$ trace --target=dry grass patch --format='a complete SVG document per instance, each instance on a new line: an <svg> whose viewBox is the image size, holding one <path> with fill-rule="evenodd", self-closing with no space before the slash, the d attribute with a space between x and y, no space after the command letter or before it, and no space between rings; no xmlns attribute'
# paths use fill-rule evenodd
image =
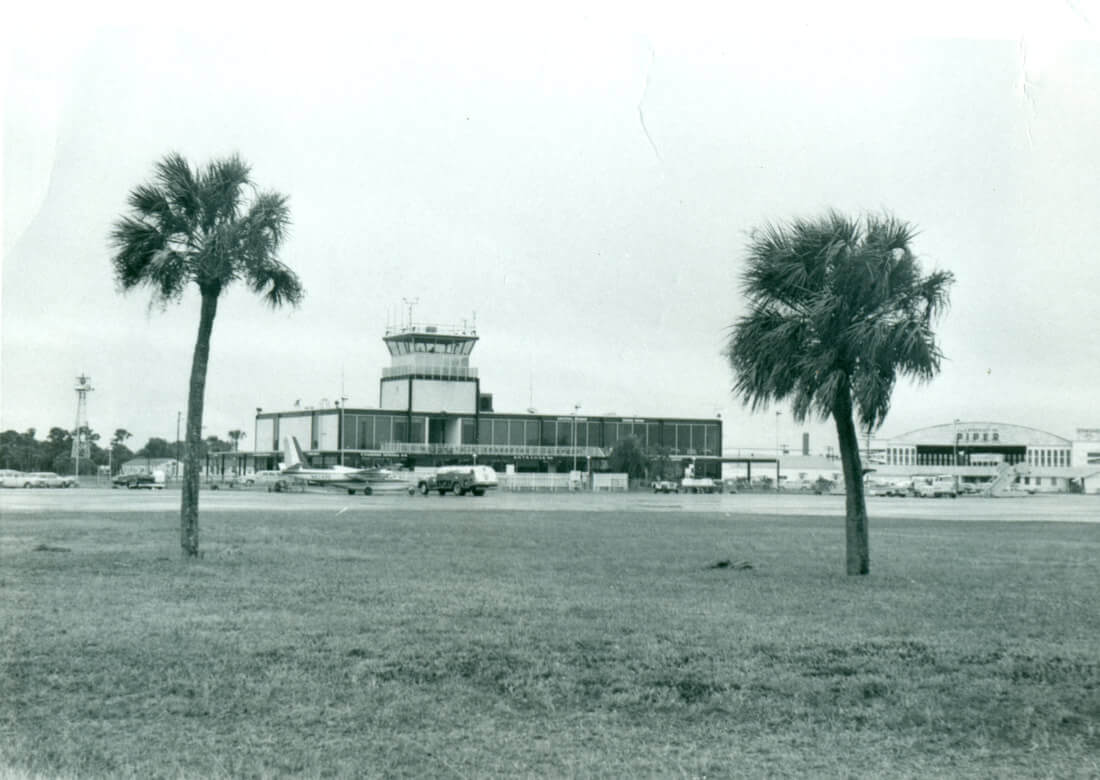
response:
<svg viewBox="0 0 1100 780"><path fill-rule="evenodd" d="M1100 676L1095 647L1100 625L1094 601L1100 566L1098 526L897 521L877 523L873 532L875 575L858 580L844 577L841 519L672 514L371 511L329 516L249 513L204 515L205 560L189 563L178 560L175 516L5 516L0 599L4 623L0 718L0 760L14 771L53 777L408 776L687 775L1087 776L1099 771ZM723 559L752 562L752 569L708 567Z"/></svg>

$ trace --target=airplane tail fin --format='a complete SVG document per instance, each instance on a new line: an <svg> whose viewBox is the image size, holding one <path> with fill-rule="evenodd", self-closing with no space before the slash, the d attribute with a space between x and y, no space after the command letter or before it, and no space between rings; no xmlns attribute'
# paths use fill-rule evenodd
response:
<svg viewBox="0 0 1100 780"><path fill-rule="evenodd" d="M284 437L286 456L284 471L300 469L305 464L305 459L296 437Z"/></svg>

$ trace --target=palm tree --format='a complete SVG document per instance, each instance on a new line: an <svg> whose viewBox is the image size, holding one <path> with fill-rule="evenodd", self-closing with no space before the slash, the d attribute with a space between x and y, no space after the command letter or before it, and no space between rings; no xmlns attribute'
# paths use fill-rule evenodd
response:
<svg viewBox="0 0 1100 780"><path fill-rule="evenodd" d="M794 419L802 423L810 414L835 420L846 488L846 563L849 576L869 573L869 545L862 470L854 414L867 434L881 426L889 410L892 392L899 374L924 383L937 375L942 357L931 324L948 306L948 292L954 278L949 271L937 271L924 276L910 246L916 229L888 214L853 219L832 211L817 219L797 219L783 225L769 225L751 233L742 285L750 310L734 324L725 352L735 375L733 390L754 412L779 401L789 401Z"/></svg>
<svg viewBox="0 0 1100 780"><path fill-rule="evenodd" d="M198 520L199 468L204 394L212 329L220 296L235 280L241 280L273 307L300 302L303 292L298 276L275 257L290 227L286 195L257 191L250 177L250 167L236 155L209 163L203 170L193 169L180 154L171 153L155 164L153 181L134 187L129 197L130 213L117 220L110 235L114 275L123 292L144 285L151 289L154 303L178 302L192 283L198 288L201 304L197 338L194 348L189 387L184 460L185 468L181 504L181 543L185 557L197 557L199 542Z"/></svg>
<svg viewBox="0 0 1100 780"><path fill-rule="evenodd" d="M235 429L228 432L228 437L233 444L233 450L236 451L239 449L239 444L241 440L247 437L247 433L239 429Z"/></svg>

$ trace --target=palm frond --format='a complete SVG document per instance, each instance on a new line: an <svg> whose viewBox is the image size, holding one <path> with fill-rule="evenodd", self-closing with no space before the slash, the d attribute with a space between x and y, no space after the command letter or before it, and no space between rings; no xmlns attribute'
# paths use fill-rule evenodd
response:
<svg viewBox="0 0 1100 780"><path fill-rule="evenodd" d="M249 225L250 232L267 234L272 249L277 249L285 239L290 225L290 214L287 197L283 194L272 192L264 192L257 195L245 219Z"/></svg>
<svg viewBox="0 0 1100 780"><path fill-rule="evenodd" d="M949 290L955 278L951 272L945 271L937 271L930 274L919 283L913 286L924 301L926 309L926 318L934 320L944 313L949 306Z"/></svg>
<svg viewBox="0 0 1100 780"><path fill-rule="evenodd" d="M201 200L195 175L187 161L178 153L174 152L167 155L154 166L155 176L172 207L184 223L191 224L197 219L201 209Z"/></svg>
<svg viewBox="0 0 1100 780"><path fill-rule="evenodd" d="M208 164L200 179L199 188L202 204L201 224L206 231L212 230L217 224L236 219L245 192L252 184L250 177L251 169L237 154L227 158L213 161Z"/></svg>
<svg viewBox="0 0 1100 780"><path fill-rule="evenodd" d="M261 267L249 269L248 281L252 290L263 297L266 303L274 309L286 305L298 306L304 296L304 291L299 278L288 266L276 261L270 261Z"/></svg>
<svg viewBox="0 0 1100 780"><path fill-rule="evenodd" d="M169 248L165 248L153 254L146 268L142 282L155 290L155 296L164 302L177 301L181 298L187 284L191 281L190 270L188 266L186 257L182 254Z"/></svg>
<svg viewBox="0 0 1100 780"><path fill-rule="evenodd" d="M167 246L167 236L150 223L129 217L125 217L117 221L109 236L109 243L116 249L111 260L117 282L123 290L128 290L144 282L150 263L155 255Z"/></svg>
<svg viewBox="0 0 1100 780"><path fill-rule="evenodd" d="M134 188L127 201L132 209L141 215L162 220L171 214L171 206L165 193L162 189L148 184L143 184Z"/></svg>

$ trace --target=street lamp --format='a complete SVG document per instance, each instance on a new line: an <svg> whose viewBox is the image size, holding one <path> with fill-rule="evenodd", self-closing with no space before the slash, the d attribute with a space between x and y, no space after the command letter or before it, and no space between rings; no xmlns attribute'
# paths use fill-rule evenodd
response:
<svg viewBox="0 0 1100 780"><path fill-rule="evenodd" d="M780 484L781 470L780 466L779 425L781 411L776 411L776 461L776 492L780 493Z"/></svg>
<svg viewBox="0 0 1100 780"><path fill-rule="evenodd" d="M259 451L258 430L259 416L263 411L262 407L255 407L254 428L254 437L253 441L254 453ZM254 454L253 461L255 470L259 470L257 463L257 456ZM275 461L277 466L278 460L276 455Z"/></svg>
<svg viewBox="0 0 1100 780"><path fill-rule="evenodd" d="M182 411L177 411L176 442L176 463L174 466L174 470L175 476L179 476L180 462L181 457L180 450L180 428Z"/></svg>
<svg viewBox="0 0 1100 780"><path fill-rule="evenodd" d="M344 411L348 397L341 395L338 405L340 412L338 431L338 435L339 461L340 465L344 465L344 455L345 433L344 429L345 421Z"/></svg>
<svg viewBox="0 0 1100 780"><path fill-rule="evenodd" d="M575 473L577 462L577 413L581 406L579 402L575 403L572 415L573 431L573 465L572 469Z"/></svg>
<svg viewBox="0 0 1100 780"><path fill-rule="evenodd" d="M953 464L957 469L958 465L958 430L957 430L960 420L956 418L953 422L954 427L953 456Z"/></svg>

